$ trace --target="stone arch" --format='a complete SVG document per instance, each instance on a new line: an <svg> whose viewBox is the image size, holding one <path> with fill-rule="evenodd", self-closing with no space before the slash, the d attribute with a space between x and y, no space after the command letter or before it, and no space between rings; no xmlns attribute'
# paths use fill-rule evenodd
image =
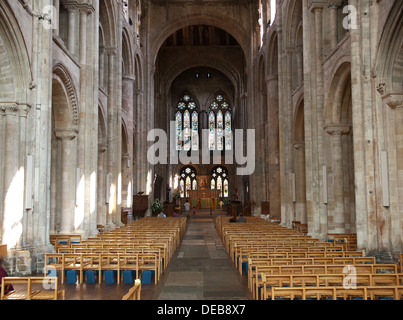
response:
<svg viewBox="0 0 403 320"><path fill-rule="evenodd" d="M352 123L352 96L351 65L346 57L342 57L335 66L334 71L327 90L328 94L325 100L325 132L327 133L324 140L327 140L325 154L328 176L328 202L327 206L328 216L328 233L356 232L355 217L355 187L354 164L353 130Z"/></svg>
<svg viewBox="0 0 403 320"><path fill-rule="evenodd" d="M134 76L135 72L134 70L135 66L134 67L133 48L131 38L127 29L123 27L122 36L122 53L123 67L122 72L125 76L126 75Z"/></svg>
<svg viewBox="0 0 403 320"><path fill-rule="evenodd" d="M250 35L240 26L238 22L226 16L224 20L221 15L216 15L197 13L186 16L181 19L175 19L175 20L165 24L164 28L159 33L154 40L151 46L151 52L155 53L151 60L151 62L155 65L159 50L166 39L177 30L192 25L211 25L226 31L234 37L240 45L246 57L249 50L249 45Z"/></svg>
<svg viewBox="0 0 403 320"><path fill-rule="evenodd" d="M305 145L305 132L304 109L304 98L302 94L298 100L294 117L293 139L294 163L295 185L295 219L303 223L307 223L306 198L306 188Z"/></svg>
<svg viewBox="0 0 403 320"><path fill-rule="evenodd" d="M112 0L101 0L99 4L99 8L100 14L99 13L100 24L102 25L105 43L106 48L117 48L117 41L115 31L117 27L116 24L116 17L115 6Z"/></svg>
<svg viewBox="0 0 403 320"><path fill-rule="evenodd" d="M29 93L30 84L32 81L32 74L27 49L25 45L25 41L21 32L18 21L15 19L14 14L6 2L0 2L0 61L2 80L0 83L0 100L11 101L25 102L29 101Z"/></svg>
<svg viewBox="0 0 403 320"><path fill-rule="evenodd" d="M79 124L79 104L77 92L71 76L64 65L60 62L56 62L53 68L52 97L53 97L52 101L53 111L55 116L59 116L55 120L57 121L63 119L64 124L60 123L63 129L66 129L74 127L78 128Z"/></svg>

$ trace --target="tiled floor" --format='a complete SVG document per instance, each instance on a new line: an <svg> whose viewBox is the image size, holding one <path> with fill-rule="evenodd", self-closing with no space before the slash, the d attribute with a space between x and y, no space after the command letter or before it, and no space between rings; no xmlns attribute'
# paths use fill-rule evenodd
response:
<svg viewBox="0 0 403 320"><path fill-rule="evenodd" d="M238 274L224 249L220 239L215 229L214 220L214 215L200 213L194 218L188 218L188 227L181 244L157 285L153 282L142 286L141 300L239 300L248 299L247 280ZM59 287L65 290L66 300L121 300L133 285L124 283L118 284L69 284L65 283Z"/></svg>
<svg viewBox="0 0 403 320"><path fill-rule="evenodd" d="M207 217L203 219L191 219L188 228L181 245L176 255L172 260L168 269L167 275L164 280L160 291L156 291L153 297L156 300L238 300L248 299L245 279L241 278L234 268L233 264L223 248L221 241L215 229L214 220Z"/></svg>

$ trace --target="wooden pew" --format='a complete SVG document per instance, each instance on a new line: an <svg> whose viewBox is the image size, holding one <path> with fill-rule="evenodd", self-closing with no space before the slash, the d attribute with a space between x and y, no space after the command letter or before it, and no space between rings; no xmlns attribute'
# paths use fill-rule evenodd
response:
<svg viewBox="0 0 403 320"><path fill-rule="evenodd" d="M65 301L65 290L58 290L58 277L4 277L2 280L1 289L0 300L57 300L60 298ZM18 284L26 285L26 290L15 290L5 294L5 287L11 284L14 286ZM32 286L36 284L42 284L41 290L34 290ZM49 287L50 289L46 289Z"/></svg>

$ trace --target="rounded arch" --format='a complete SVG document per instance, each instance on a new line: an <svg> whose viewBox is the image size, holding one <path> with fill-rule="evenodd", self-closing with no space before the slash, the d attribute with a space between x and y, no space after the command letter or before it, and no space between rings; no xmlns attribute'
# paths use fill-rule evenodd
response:
<svg viewBox="0 0 403 320"><path fill-rule="evenodd" d="M151 50L154 54L151 60L152 64L156 63L159 50L167 38L172 34L178 30L193 25L210 25L221 29L232 35L240 45L243 50L245 56L248 56L250 36L241 26L238 21L219 15L216 15L197 13L185 16L181 19L176 19L167 23L163 29L158 34L155 38L151 46Z"/></svg>
<svg viewBox="0 0 403 320"><path fill-rule="evenodd" d="M402 51L403 41L403 1L395 1L391 9L382 32L378 47L379 49L375 60L374 75L378 80L378 84L385 86L384 91L389 92L396 90L393 79L397 71L398 73L402 69L396 70L395 63L398 57L403 55ZM403 86L402 82L397 85Z"/></svg>
<svg viewBox="0 0 403 320"><path fill-rule="evenodd" d="M176 78L181 74L190 69L203 66L217 70L225 75L229 79L233 86L235 90L238 86L241 80L241 76L229 62L219 57L213 61L207 57L199 59L190 61L191 60L185 60L179 59L173 64L170 67L167 71L165 78L166 80L165 91L168 92Z"/></svg>
<svg viewBox="0 0 403 320"><path fill-rule="evenodd" d="M268 45L267 55L266 60L267 61L266 66L266 75L269 76L277 75L278 73L278 36L276 31L270 33Z"/></svg>
<svg viewBox="0 0 403 320"><path fill-rule="evenodd" d="M298 0L293 0L289 1L291 2L289 6L287 6L288 10L286 13L285 20L285 25L290 26L289 28L286 28L285 35L285 39L286 47L294 46L296 43L296 39L299 26L300 27L302 20L302 1Z"/></svg>
<svg viewBox="0 0 403 320"><path fill-rule="evenodd" d="M132 42L127 29L123 27L122 36L122 50L123 70L123 74L125 75L129 75L133 76L135 74L134 70L134 66L133 49Z"/></svg>
<svg viewBox="0 0 403 320"><path fill-rule="evenodd" d="M114 11L114 5L111 0L101 0L99 4L99 9L100 15L99 13L100 24L102 25L104 37L104 41L105 47L110 48L117 48L117 42L115 33L116 27L115 23L116 19L115 18L116 14Z"/></svg>
<svg viewBox="0 0 403 320"><path fill-rule="evenodd" d="M18 21L16 20L13 12L6 2L2 1L0 4L0 57L1 73L4 80L2 85L0 87L0 99L4 99L10 101L24 102L29 101L29 88L32 81L32 76L28 54L24 38L20 29Z"/></svg>
<svg viewBox="0 0 403 320"><path fill-rule="evenodd" d="M298 100L295 111L293 124L294 122L294 128L293 137L294 143L301 143L305 141L304 119L304 97L305 96L301 95Z"/></svg>
<svg viewBox="0 0 403 320"><path fill-rule="evenodd" d="M63 97L62 92L66 98L67 105L62 105L63 103L62 101L60 105L54 105L55 101L57 104L57 99L53 101L53 107L57 106L57 108L64 108L65 110L59 112L63 112L65 121L68 119L68 124L67 129L69 126L78 128L79 124L79 103L78 98L77 91L75 87L71 76L64 65L60 62L55 62L53 69L53 82L52 95L55 97Z"/></svg>
<svg viewBox="0 0 403 320"><path fill-rule="evenodd" d="M325 107L325 123L342 123L344 118L344 114L346 110L343 109L344 101L346 97L346 93L350 92L351 97L351 63L344 58L340 60L338 64L337 63L335 67L336 71L334 72L328 87L326 100Z"/></svg>

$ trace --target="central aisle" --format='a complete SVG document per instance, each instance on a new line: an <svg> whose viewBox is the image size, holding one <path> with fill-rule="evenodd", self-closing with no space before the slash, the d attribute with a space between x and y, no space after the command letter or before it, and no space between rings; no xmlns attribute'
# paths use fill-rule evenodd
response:
<svg viewBox="0 0 403 320"><path fill-rule="evenodd" d="M203 216L191 217L182 242L179 248L170 263L163 280L161 289L156 291L154 300L243 300L248 299L247 292L247 284L244 284L241 277L237 272L232 262L226 252L216 231L213 218L207 215Z"/></svg>

